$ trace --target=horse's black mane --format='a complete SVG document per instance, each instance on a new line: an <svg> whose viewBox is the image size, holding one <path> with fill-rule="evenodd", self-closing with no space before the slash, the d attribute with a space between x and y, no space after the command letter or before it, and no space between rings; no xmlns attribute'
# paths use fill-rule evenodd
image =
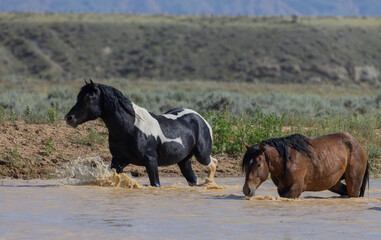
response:
<svg viewBox="0 0 381 240"><path fill-rule="evenodd" d="M282 157L285 164L288 161L289 157L289 149L290 147L303 154L306 156L311 157L311 152L308 146L312 146L308 138L300 134L295 134L288 136L279 138L275 138L264 140L261 143L268 146L274 147Z"/></svg>
<svg viewBox="0 0 381 240"><path fill-rule="evenodd" d="M248 149L247 153L249 156L256 154L259 150L259 145L262 144L273 147L277 150L279 154L282 158L284 162L285 170L286 172L286 162L290 159L289 152L290 147L294 149L308 157L311 157L311 152L308 146L314 146L310 142L308 138L300 134L294 134L285 137L273 138L261 141L261 143L255 145ZM242 164L242 168L244 169L246 164L253 158L251 157L244 157Z"/></svg>
<svg viewBox="0 0 381 240"><path fill-rule="evenodd" d="M101 91L103 95L104 104L108 107L106 108L112 108L116 106L121 106L125 111L130 112L131 112L131 110L132 102L121 93L118 89L108 86L101 84L95 84L95 86L99 88Z"/></svg>

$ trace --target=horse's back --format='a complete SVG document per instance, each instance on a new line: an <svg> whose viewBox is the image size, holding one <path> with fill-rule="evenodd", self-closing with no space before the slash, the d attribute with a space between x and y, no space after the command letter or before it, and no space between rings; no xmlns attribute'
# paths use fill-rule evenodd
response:
<svg viewBox="0 0 381 240"><path fill-rule="evenodd" d="M184 108L174 108L161 115L156 115L155 117L159 123L164 134L169 138L180 137L182 145L180 148L176 147L175 150L168 144L161 147L160 160L166 158L170 158L174 159L178 157L175 156L181 156L180 158L186 157L191 153L197 157L200 156L207 156L209 159L212 145L212 131L210 126L206 120L199 114L193 110Z"/></svg>
<svg viewBox="0 0 381 240"><path fill-rule="evenodd" d="M334 133L320 136L310 139L311 144L313 145L312 149L316 150L317 153L327 155L334 155L345 154L349 159L351 155L361 158L365 158L361 160L366 163L366 156L365 152L361 145L351 134L344 132L337 132L339 133Z"/></svg>
<svg viewBox="0 0 381 240"><path fill-rule="evenodd" d="M177 113L184 111L184 108L175 108L171 109L164 113L164 115L167 114L172 114L177 115Z"/></svg>
<svg viewBox="0 0 381 240"><path fill-rule="evenodd" d="M363 150L362 147L358 141L350 134L346 132L340 132L336 133L333 133L316 137L315 138L311 138L311 141L312 145L316 145L316 147L324 145L325 146L329 148L336 148L334 149L343 148L349 148L349 150L353 151L359 149Z"/></svg>
<svg viewBox="0 0 381 240"><path fill-rule="evenodd" d="M178 120L186 122L188 126L193 126L197 125L199 127L192 130L198 131L201 134L203 138L207 136L204 135L210 136L210 140L212 140L212 130L209 124L200 114L193 110L184 108L175 108L168 111L163 115L162 116L170 120ZM172 124L171 121L168 121L169 124ZM165 124L165 120L161 123ZM188 124L192 122L193 124ZM198 124L194 124L195 122Z"/></svg>

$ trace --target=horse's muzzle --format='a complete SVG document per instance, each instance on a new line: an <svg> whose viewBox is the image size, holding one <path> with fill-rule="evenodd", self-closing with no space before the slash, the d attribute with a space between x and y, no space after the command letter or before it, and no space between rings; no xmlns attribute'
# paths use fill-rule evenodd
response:
<svg viewBox="0 0 381 240"><path fill-rule="evenodd" d="M251 185L249 186L245 184L243 188L243 192L246 197L251 197L255 195L255 193L256 189L254 185Z"/></svg>
<svg viewBox="0 0 381 240"><path fill-rule="evenodd" d="M67 124L75 128L79 125L75 123L77 122L75 116L73 115L66 115L65 118Z"/></svg>

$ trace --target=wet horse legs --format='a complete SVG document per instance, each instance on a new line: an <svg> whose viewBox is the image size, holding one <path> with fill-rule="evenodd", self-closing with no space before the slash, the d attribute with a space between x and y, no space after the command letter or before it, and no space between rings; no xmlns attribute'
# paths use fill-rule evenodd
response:
<svg viewBox="0 0 381 240"><path fill-rule="evenodd" d="M148 156L144 159L146 159L146 169L149 177L150 183L150 185L156 187L160 187L160 183L159 179L158 168L157 158L149 156Z"/></svg>
<svg viewBox="0 0 381 240"><path fill-rule="evenodd" d="M301 195L302 191L302 185L298 183L294 183L292 186L287 189L279 189L278 187L278 193L281 197L288 198L297 198Z"/></svg>
<svg viewBox="0 0 381 240"><path fill-rule="evenodd" d="M218 162L216 158L210 157L211 159L211 161L208 166L207 164L208 175L207 179L208 179L213 182L214 182L214 178L216 170L216 169Z"/></svg>
<svg viewBox="0 0 381 240"><path fill-rule="evenodd" d="M341 181L337 182L334 186L329 189L329 190L342 196L348 196L348 193L346 185L342 183L340 182Z"/></svg>
<svg viewBox="0 0 381 240"><path fill-rule="evenodd" d="M194 173L192 168L191 163L192 156L190 156L179 162L178 165L180 169L182 174L186 179L189 185L189 186L193 186L197 184L197 178Z"/></svg>
<svg viewBox="0 0 381 240"><path fill-rule="evenodd" d="M114 169L115 169L117 174L122 173L122 172L125 166L126 167L129 163L127 162L121 163L121 161L118 161L114 156L111 162L111 167L109 168Z"/></svg>

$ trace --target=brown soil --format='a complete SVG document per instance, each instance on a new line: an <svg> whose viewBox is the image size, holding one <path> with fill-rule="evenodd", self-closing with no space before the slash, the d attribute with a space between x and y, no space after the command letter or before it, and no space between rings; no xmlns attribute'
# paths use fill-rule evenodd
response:
<svg viewBox="0 0 381 240"><path fill-rule="evenodd" d="M103 161L107 163L111 163L111 155L108 148L108 132L103 123L99 121L95 121L81 125L75 129L66 125L63 120L55 124L27 124L21 121L17 122L6 122L0 125L0 177L27 178L54 178L55 169L60 167L78 157L100 156ZM219 162L217 169L216 177L229 176L241 176L242 174L239 165L242 157L237 155L232 155L220 154L215 156ZM160 176L182 176L177 165L173 165L166 167L159 167L159 172ZM146 175L145 168L137 166L129 165L123 171L130 172L134 176L142 176ZM206 177L206 167L193 160L193 169L198 177Z"/></svg>

